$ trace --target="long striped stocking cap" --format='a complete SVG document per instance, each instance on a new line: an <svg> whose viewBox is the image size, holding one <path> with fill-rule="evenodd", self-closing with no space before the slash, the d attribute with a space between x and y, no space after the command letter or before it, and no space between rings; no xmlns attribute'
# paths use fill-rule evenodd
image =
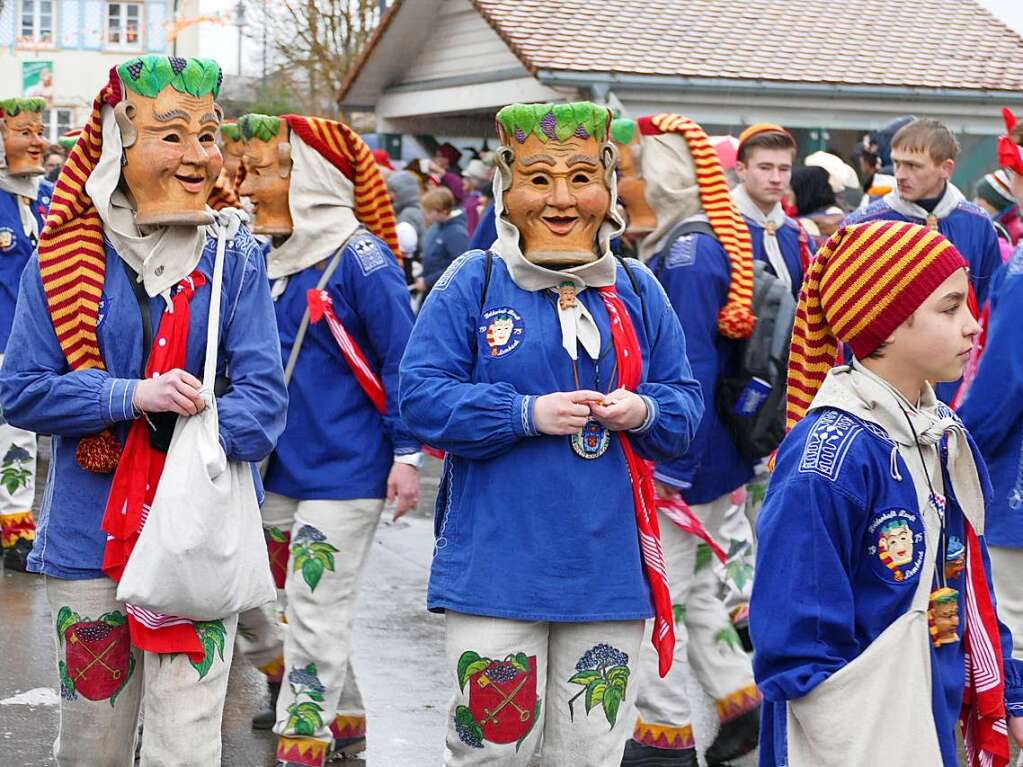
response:
<svg viewBox="0 0 1023 767"><path fill-rule="evenodd" d="M811 263L801 290L793 331L788 367L787 430L792 428L805 414L830 369L836 364L839 341L847 343L856 357L862 359L878 349L898 326L914 312L942 282L958 269L968 267L963 257L943 235L926 227L899 221L878 221L842 227L825 243Z"/></svg>
<svg viewBox="0 0 1023 767"><path fill-rule="evenodd" d="M286 120L289 128L339 170L353 184L355 196L355 216L370 231L384 241L399 260L401 252L398 243L394 210L382 175L369 147L356 132L344 123L323 118L286 114L277 119L258 115L247 115L239 119L243 126L243 134L248 131L257 138L268 140L277 132L276 124L270 125L262 132L253 123L253 118Z"/></svg>
<svg viewBox="0 0 1023 767"><path fill-rule="evenodd" d="M101 110L104 105L114 106L124 99L125 87L145 97L154 98L167 86L196 97L218 95L222 77L219 65L211 60L148 55L134 58L110 69L110 79L96 98L88 121L70 152L57 180L45 226L38 244L40 272L49 310L59 344L71 370L105 369L96 334L99 307L105 276L105 258L103 224L85 186L102 153L102 125Z"/></svg>
<svg viewBox="0 0 1023 767"><path fill-rule="evenodd" d="M753 253L749 230L731 199L728 186L719 160L705 132L700 125L681 115L667 113L642 117L636 121L643 136L677 133L686 141L694 161L696 176L702 207L716 236L728 255L730 266L730 280L725 304L720 311L717 319L719 332L729 338L747 338L752 333L756 320L752 312L753 285Z"/></svg>

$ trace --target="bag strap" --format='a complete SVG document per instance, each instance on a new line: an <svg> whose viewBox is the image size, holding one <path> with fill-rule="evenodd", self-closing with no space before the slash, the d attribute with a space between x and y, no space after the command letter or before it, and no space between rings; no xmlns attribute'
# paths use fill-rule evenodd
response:
<svg viewBox="0 0 1023 767"><path fill-rule="evenodd" d="M120 258L123 269L131 285L140 311L143 333L142 361L140 374L140 378L145 378L145 373L152 347L154 335L152 320L149 309L149 301L143 284L139 279L139 275L124 259Z"/></svg>
<svg viewBox="0 0 1023 767"><path fill-rule="evenodd" d="M214 264L212 288L207 330L207 343L203 377L203 386L208 388L212 397L215 381L219 343L220 301L222 290L224 265L229 223L225 216L218 219L217 228L217 246Z"/></svg>
<svg viewBox="0 0 1023 767"><path fill-rule="evenodd" d="M300 325L295 337L284 372L285 387L289 386L310 321L309 307L307 302ZM344 248L347 244L347 240L329 262L316 286L316 290L323 290L340 263Z"/></svg>

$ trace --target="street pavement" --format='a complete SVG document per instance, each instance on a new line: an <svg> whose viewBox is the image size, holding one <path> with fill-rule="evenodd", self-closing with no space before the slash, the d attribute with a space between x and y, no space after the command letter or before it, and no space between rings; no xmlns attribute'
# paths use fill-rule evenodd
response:
<svg viewBox="0 0 1023 767"><path fill-rule="evenodd" d="M357 609L354 641L356 664L368 710L368 748L363 757L338 763L352 767L430 767L441 765L450 673L444 666L443 617L425 611L425 592L433 543L432 514L440 463L429 458L423 472L423 499L419 510L392 524L387 510L370 554ZM0 728L0 767L41 767L54 764L51 747L58 725L58 696L54 654L54 635L41 576L6 572L0 578ZM250 730L250 720L267 699L263 677L237 655L232 667L224 718L223 767L272 767L274 736ZM710 742L715 724L712 705L690 678L689 688L694 700L701 700L694 725L699 746ZM47 441L41 439L39 477L46 477ZM733 761L734 767L750 767L756 760ZM538 756L530 767L544 764ZM181 746L187 751L187 735Z"/></svg>

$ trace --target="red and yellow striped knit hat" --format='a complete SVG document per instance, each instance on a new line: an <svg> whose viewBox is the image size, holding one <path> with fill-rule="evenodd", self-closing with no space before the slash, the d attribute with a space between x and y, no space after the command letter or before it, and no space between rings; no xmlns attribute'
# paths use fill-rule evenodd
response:
<svg viewBox="0 0 1023 767"><path fill-rule="evenodd" d="M683 116L669 113L638 118L637 124L643 136L677 133L686 141L695 164L695 171L702 207L716 236L728 255L730 266L730 280L726 302L718 316L718 329L721 334L730 338L746 338L752 333L756 320L752 312L753 282L753 259L751 239L747 226L732 201L720 162L702 126Z"/></svg>
<svg viewBox="0 0 1023 767"><path fill-rule="evenodd" d="M354 210L356 218L368 229L386 243L400 263L401 259L397 236L395 215L385 182L370 148L354 130L344 123L328 119L289 114L277 117L248 113L239 118L243 139L248 140L256 139L268 141L277 133L278 120L285 120L291 130L341 172L353 184L355 200Z"/></svg>
<svg viewBox="0 0 1023 767"><path fill-rule="evenodd" d="M899 221L878 221L842 227L824 244L811 263L803 284L794 325L788 366L787 429L791 429L805 414L830 369L835 365L839 341L848 344L856 357L862 359L876 350L928 297L950 274L968 265L953 245L941 234L926 227Z"/></svg>
<svg viewBox="0 0 1023 767"><path fill-rule="evenodd" d="M125 87L151 99L167 86L194 96L218 95L223 73L213 60L147 55L131 59L111 69L109 80L95 100L89 120L73 146L57 180L45 227L39 238L38 252L42 284L59 345L72 370L105 369L96 334L99 306L105 278L105 257L103 223L84 186L102 155L102 106L116 106L123 99Z"/></svg>

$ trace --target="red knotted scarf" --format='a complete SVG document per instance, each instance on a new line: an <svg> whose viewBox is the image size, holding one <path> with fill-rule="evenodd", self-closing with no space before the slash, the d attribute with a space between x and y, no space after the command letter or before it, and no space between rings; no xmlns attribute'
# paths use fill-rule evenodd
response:
<svg viewBox="0 0 1023 767"><path fill-rule="evenodd" d="M636 518L644 567L649 581L655 612L655 620L652 642L658 655L660 677L664 677L671 668L675 642L673 613L658 525L652 470L649 464L637 455L626 432L618 432L632 486ZM632 390L642 382L642 353L629 313L613 286L598 288L611 321L611 332L621 387Z"/></svg>
<svg viewBox="0 0 1023 767"><path fill-rule="evenodd" d="M966 662L966 681L960 720L969 767L1003 767L1008 764L1010 758L1004 702L1004 674L999 629L983 562L979 537L968 521L964 521L966 552L965 593L961 596L965 606L965 618L962 639Z"/></svg>
<svg viewBox="0 0 1023 767"><path fill-rule="evenodd" d="M150 446L148 423L144 416L132 424L112 484L101 528L108 536L104 552L103 571L115 582L119 581L144 524L163 472L166 454ZM145 372L147 378L185 367L188 335L190 326L190 302L198 289L208 281L198 270L179 282L173 300L173 308L163 313ZM157 614L132 605L126 605L131 640L134 646L155 653L188 653L193 662L200 662L205 654L191 620Z"/></svg>

